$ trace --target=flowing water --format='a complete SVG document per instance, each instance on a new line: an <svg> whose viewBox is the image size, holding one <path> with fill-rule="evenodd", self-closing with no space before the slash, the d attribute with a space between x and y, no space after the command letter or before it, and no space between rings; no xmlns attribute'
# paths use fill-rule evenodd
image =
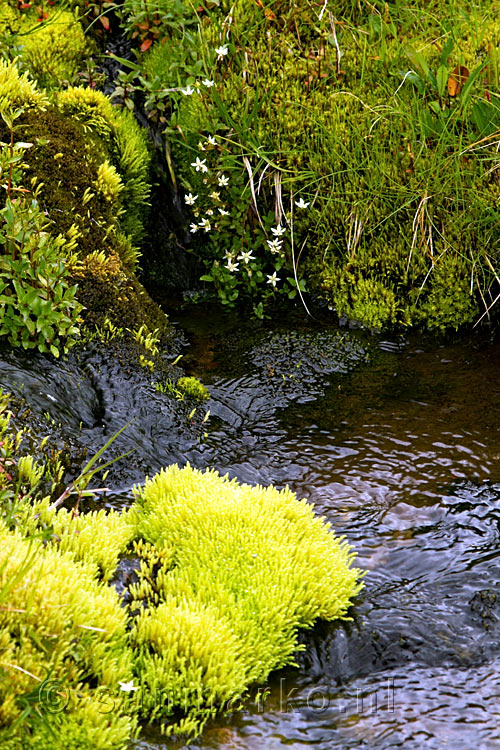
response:
<svg viewBox="0 0 500 750"><path fill-rule="evenodd" d="M149 392L128 373L93 351L80 360L54 366L45 359L6 354L0 362L0 385L22 394L39 414L48 413L77 444L98 447L133 415L137 420L120 437L119 450L134 445L136 452L117 476L107 504L118 507L131 501L130 484L167 463L189 461L196 466L211 466L247 482L290 486L300 497L306 497L356 548L358 565L366 570L365 586L347 624L321 624L301 637L306 649L298 656L298 666L274 674L267 685L255 689L244 710L211 723L193 747L205 750L351 749L499 749L500 740L500 345L477 339L444 345L420 340L385 341L297 319L285 324L247 325L209 310L197 308L176 318L191 343L185 354L186 367L206 383L211 393L205 434L186 432L184 418L170 411L159 393ZM173 746L147 731L136 747L151 750Z"/></svg>

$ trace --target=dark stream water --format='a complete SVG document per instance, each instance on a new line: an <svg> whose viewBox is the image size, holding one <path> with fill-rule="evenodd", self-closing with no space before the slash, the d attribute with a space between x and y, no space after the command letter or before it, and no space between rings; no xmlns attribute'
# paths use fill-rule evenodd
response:
<svg viewBox="0 0 500 750"><path fill-rule="evenodd" d="M192 747L220 750L337 749L500 749L500 345L476 339L443 346L423 341L384 341L294 319L289 325L246 325L204 309L179 314L177 322L191 340L184 359L188 370L202 378L211 392L205 435L186 433L184 417L172 413L161 394L148 391L131 375L94 351L77 364L72 360L55 369L44 361L6 355L0 363L0 385L23 394L39 413L48 412L77 444L99 446L132 415L138 418L119 439L119 449L135 446L136 453L114 476L115 491L107 499L114 508L130 501L129 486L166 463L188 461L199 467L210 465L250 483L289 485L299 496L308 498L356 548L359 566L367 570L365 587L354 608L351 623L321 624L302 637L307 649L298 657L299 666L272 675L265 698L248 701L246 710L214 721ZM137 745L141 750L176 747L150 732Z"/></svg>

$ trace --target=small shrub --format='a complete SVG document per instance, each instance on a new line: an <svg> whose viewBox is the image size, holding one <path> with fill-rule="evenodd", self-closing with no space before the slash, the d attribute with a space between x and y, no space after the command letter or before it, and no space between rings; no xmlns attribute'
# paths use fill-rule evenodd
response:
<svg viewBox="0 0 500 750"><path fill-rule="evenodd" d="M66 352L74 343L79 332L78 325L82 306L75 298L77 287L68 283L68 269L65 263L65 256L75 248L74 237L67 239L60 235L53 237L49 232L50 226L43 216L35 199L28 201L7 199L6 205L0 212L3 225L0 230L0 245L2 252L0 259L0 308L1 314L0 336L6 336L13 346L21 346L26 349L37 348L42 352L50 352L57 358L62 350Z"/></svg>

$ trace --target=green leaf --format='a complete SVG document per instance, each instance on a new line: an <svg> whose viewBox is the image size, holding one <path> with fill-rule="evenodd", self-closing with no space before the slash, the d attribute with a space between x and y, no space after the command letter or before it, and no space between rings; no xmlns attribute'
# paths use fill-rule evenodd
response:
<svg viewBox="0 0 500 750"><path fill-rule="evenodd" d="M441 65L446 65L449 57L453 49L454 45L454 40L451 35L446 42L443 48L440 58Z"/></svg>
<svg viewBox="0 0 500 750"><path fill-rule="evenodd" d="M440 65L437 71L436 78L437 82L438 94L441 98L445 92L447 87L448 77L448 68L444 65Z"/></svg>

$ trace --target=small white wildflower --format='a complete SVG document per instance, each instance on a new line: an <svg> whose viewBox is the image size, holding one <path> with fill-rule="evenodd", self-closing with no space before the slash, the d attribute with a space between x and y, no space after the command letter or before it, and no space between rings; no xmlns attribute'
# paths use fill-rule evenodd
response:
<svg viewBox="0 0 500 750"><path fill-rule="evenodd" d="M183 95L188 96L192 95L195 91L189 84L185 89L181 89Z"/></svg>
<svg viewBox="0 0 500 750"><path fill-rule="evenodd" d="M228 259L228 261L226 265L225 264L225 268L231 272L233 271L237 271L240 265L236 262L231 261L233 260Z"/></svg>
<svg viewBox="0 0 500 750"><path fill-rule="evenodd" d="M279 223L276 228L271 228L271 232L275 237L279 237L285 234L286 233L286 229L282 227L280 223Z"/></svg>
<svg viewBox="0 0 500 750"><path fill-rule="evenodd" d="M271 252L275 254L279 252L281 248L282 244L282 241L277 239L273 239L275 240L266 240L266 241Z"/></svg>
<svg viewBox="0 0 500 750"><path fill-rule="evenodd" d="M231 251L227 250L224 255L224 258L227 260L232 261L234 256L233 255Z"/></svg>
<svg viewBox="0 0 500 750"><path fill-rule="evenodd" d="M217 143L216 138L213 136L208 136L208 143L211 145L215 146Z"/></svg>
<svg viewBox="0 0 500 750"><path fill-rule="evenodd" d="M214 200L220 200L220 192L214 190L213 192L209 194L209 197L213 199Z"/></svg>
<svg viewBox="0 0 500 750"><path fill-rule="evenodd" d="M205 163L207 159L201 160L198 156L195 161L195 162L191 163L191 166L195 167L195 168L198 173L200 171L204 173L209 171Z"/></svg>
<svg viewBox="0 0 500 750"><path fill-rule="evenodd" d="M305 202L302 197L297 201L295 201L295 204L298 208L305 209L310 205L310 202Z"/></svg>
<svg viewBox="0 0 500 750"><path fill-rule="evenodd" d="M214 82L213 80L205 79L202 82L204 86L209 87L209 88L214 86Z"/></svg>
<svg viewBox="0 0 500 750"><path fill-rule="evenodd" d="M225 216L229 215L229 213L228 211L224 209L219 207L218 209L219 213L223 216Z"/></svg>
<svg viewBox="0 0 500 750"><path fill-rule="evenodd" d="M208 219L204 218L200 221L198 226L206 232L210 231L211 229L211 225Z"/></svg>
<svg viewBox="0 0 500 750"><path fill-rule="evenodd" d="M195 223L191 223L190 226L190 231L191 233L195 233L197 232L199 228Z"/></svg>
<svg viewBox="0 0 500 750"><path fill-rule="evenodd" d="M251 250L247 251L242 251L238 257L237 259L244 262L247 265L250 261L255 259L255 258L254 254L253 256Z"/></svg>
<svg viewBox="0 0 500 750"><path fill-rule="evenodd" d="M212 216L214 212L213 209L207 209L206 211L207 215Z"/></svg>
<svg viewBox="0 0 500 750"><path fill-rule="evenodd" d="M194 205L195 202L198 196L198 195L193 196L192 193L188 193L190 194L185 195L184 199L186 204L189 205Z"/></svg>
<svg viewBox="0 0 500 750"><path fill-rule="evenodd" d="M206 150L204 145L203 142L200 141L198 144L198 146L199 150L204 151Z"/></svg>
<svg viewBox="0 0 500 750"><path fill-rule="evenodd" d="M119 686L120 686L120 690L127 692L135 691L139 689L138 686L134 686L133 684L133 680L129 681L131 682L118 682Z"/></svg>
<svg viewBox="0 0 500 750"><path fill-rule="evenodd" d="M221 46L215 49L215 51L218 57L217 59L220 60L225 56L228 54L228 47L225 45L221 45Z"/></svg>
<svg viewBox="0 0 500 750"><path fill-rule="evenodd" d="M227 186L229 183L229 179L227 176L223 175L222 175L218 177L218 185L221 187Z"/></svg>
<svg viewBox="0 0 500 750"><path fill-rule="evenodd" d="M275 272L271 275L267 275L267 279L268 279L267 283L273 285L271 286L276 287L278 281L280 281L279 276L278 278L276 272Z"/></svg>

